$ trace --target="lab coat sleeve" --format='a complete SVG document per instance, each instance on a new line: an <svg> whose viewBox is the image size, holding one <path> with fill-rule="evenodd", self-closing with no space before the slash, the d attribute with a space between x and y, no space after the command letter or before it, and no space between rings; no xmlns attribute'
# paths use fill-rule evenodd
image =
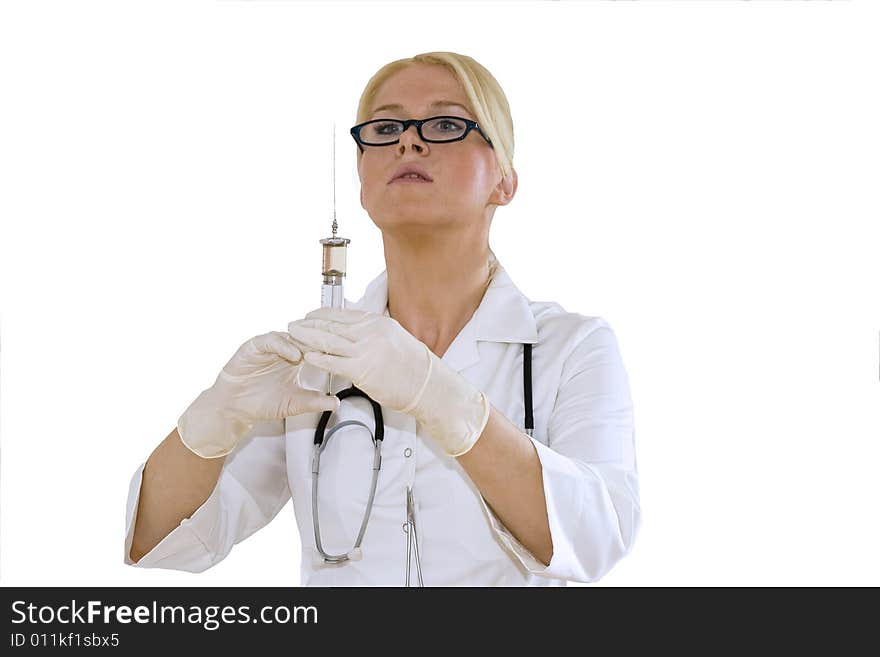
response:
<svg viewBox="0 0 880 657"><path fill-rule="evenodd" d="M173 569L200 573L225 558L235 544L243 540L270 522L284 506L291 497L287 476L284 446L284 420L256 424L249 435L227 456L217 484L209 497L190 517L185 519L137 562L131 561L130 550L133 536L144 464L138 467L131 480L126 511L125 563L136 567Z"/></svg>
<svg viewBox="0 0 880 657"><path fill-rule="evenodd" d="M641 521L632 404L628 380L613 330L601 320L577 345L564 364L560 385L548 427L548 445L532 438L541 464L545 497L553 548L552 558L548 565L539 562L504 526L488 506L490 521L497 535L529 572L545 577L584 582L597 581L632 549Z"/></svg>

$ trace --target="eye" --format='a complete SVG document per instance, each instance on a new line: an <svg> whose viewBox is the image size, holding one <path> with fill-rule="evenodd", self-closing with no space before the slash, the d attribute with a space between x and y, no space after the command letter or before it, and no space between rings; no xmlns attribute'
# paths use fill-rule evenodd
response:
<svg viewBox="0 0 880 657"><path fill-rule="evenodd" d="M373 124L373 127L376 133L382 135L393 135L399 133L401 126L398 122L391 121Z"/></svg>
<svg viewBox="0 0 880 657"><path fill-rule="evenodd" d="M465 126L459 122L449 119L441 119L436 123L434 127L442 131L450 131L454 132L462 130Z"/></svg>

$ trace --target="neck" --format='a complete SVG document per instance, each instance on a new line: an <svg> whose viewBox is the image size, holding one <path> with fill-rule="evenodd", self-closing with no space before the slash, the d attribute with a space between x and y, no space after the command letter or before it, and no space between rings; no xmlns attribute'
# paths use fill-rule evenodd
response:
<svg viewBox="0 0 880 657"><path fill-rule="evenodd" d="M488 287L490 276L488 244L484 241L463 243L461 239L412 240L383 234L388 284L388 309L390 315L415 337L427 345L438 357L442 357L449 346L477 309Z"/></svg>

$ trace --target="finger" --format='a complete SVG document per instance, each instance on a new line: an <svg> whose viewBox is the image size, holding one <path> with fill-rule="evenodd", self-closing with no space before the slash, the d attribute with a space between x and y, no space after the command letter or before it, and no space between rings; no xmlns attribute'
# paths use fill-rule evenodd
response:
<svg viewBox="0 0 880 657"><path fill-rule="evenodd" d="M334 321L345 324L351 324L359 322L374 314L359 310L347 308L336 308L325 307L309 312L304 319L321 319Z"/></svg>
<svg viewBox="0 0 880 657"><path fill-rule="evenodd" d="M314 352L306 352L304 356L304 361L309 364L337 375L354 382L357 373L353 371L354 367L354 363L353 359Z"/></svg>
<svg viewBox="0 0 880 657"><path fill-rule="evenodd" d="M251 341L258 352L276 355L295 364L299 364L302 359L302 352L290 338L286 333L274 331L269 333L255 337Z"/></svg>
<svg viewBox="0 0 880 657"><path fill-rule="evenodd" d="M324 331L338 335L352 342L357 342L363 331L358 331L355 325L339 323L331 320L317 319L306 319L289 323L288 328L288 333L291 326L298 326L316 329Z"/></svg>
<svg viewBox="0 0 880 657"><path fill-rule="evenodd" d="M303 355L308 352L315 349L297 340L288 334L287 339L297 347Z"/></svg>
<svg viewBox="0 0 880 657"><path fill-rule="evenodd" d="M296 405L296 413L327 411L333 411L337 410L340 404L340 400L334 395L329 395L323 392L303 389L297 393Z"/></svg>
<svg viewBox="0 0 880 657"><path fill-rule="evenodd" d="M288 327L288 334L296 342L306 346L310 349L332 354L349 357L354 355L356 345L350 340L327 331L314 328L304 327L295 323Z"/></svg>

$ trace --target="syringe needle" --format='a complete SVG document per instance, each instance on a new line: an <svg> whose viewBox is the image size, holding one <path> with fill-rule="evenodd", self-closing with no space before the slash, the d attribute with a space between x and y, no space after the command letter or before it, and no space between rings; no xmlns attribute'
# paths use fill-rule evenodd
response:
<svg viewBox="0 0 880 657"><path fill-rule="evenodd" d="M332 216L333 220L332 227L332 233L333 237L336 237L337 230L336 209L335 180L336 176L335 159L335 121L332 128L331 144L332 142L332 172L331 176L332 182Z"/></svg>

